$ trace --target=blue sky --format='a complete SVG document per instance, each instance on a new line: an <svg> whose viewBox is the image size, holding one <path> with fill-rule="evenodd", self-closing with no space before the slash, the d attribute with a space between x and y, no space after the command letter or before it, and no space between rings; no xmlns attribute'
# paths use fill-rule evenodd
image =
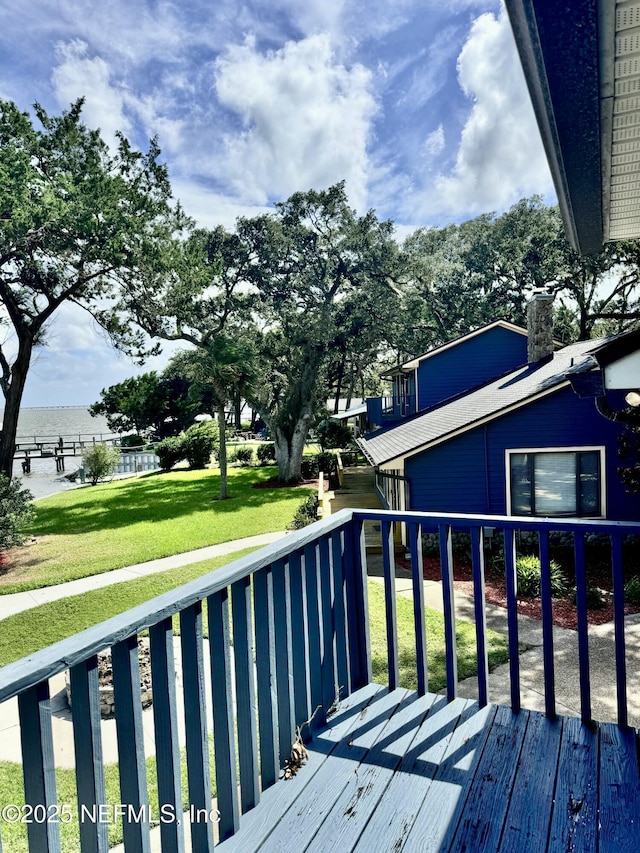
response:
<svg viewBox="0 0 640 853"><path fill-rule="evenodd" d="M156 134L170 171L174 193L200 225L233 227L236 216L258 214L296 190L320 189L345 178L351 204L360 211L374 207L380 217L395 220L400 238L420 226L440 226L489 211L502 211L522 197L537 193L556 201L505 11L492 0L297 0L183 0L177 3L160 0L30 0L28 17L19 0L0 0L0 95L28 111L35 100L56 114L78 97L85 96L84 120L111 141L119 129L139 148ZM142 370L163 368L168 353L140 369L115 354L84 315L67 305L50 329L49 347L40 351L29 378L23 405L69 405L95 402L102 388Z"/></svg>

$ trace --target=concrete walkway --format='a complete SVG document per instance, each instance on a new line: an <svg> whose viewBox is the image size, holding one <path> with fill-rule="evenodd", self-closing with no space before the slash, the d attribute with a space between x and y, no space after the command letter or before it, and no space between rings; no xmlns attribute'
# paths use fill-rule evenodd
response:
<svg viewBox="0 0 640 853"><path fill-rule="evenodd" d="M24 592L0 596L0 620L19 612L35 607L44 603L61 599L99 588L174 568L233 553L252 547L262 547L284 537L287 532L274 532L235 540L154 560L53 586L45 587Z"/></svg>
<svg viewBox="0 0 640 853"><path fill-rule="evenodd" d="M617 722L614 631L612 623L589 627L589 645L592 717L601 722ZM518 614L519 643L524 649L519 656L522 707L545 712L545 707L542 650L542 621ZM580 716L580 696L577 631L553 626L556 709L558 713L568 716ZM625 628L628 702L629 723L640 727L640 613L625 617ZM509 663L496 667L489 675L489 699L492 703L511 705ZM506 609L486 603L485 610L487 627L505 636L508 634ZM442 586L440 582L424 581L425 605L437 611L443 611ZM473 598L455 591L456 618L475 624ZM396 588L399 595L413 599L411 574L398 566L396 570ZM477 678L473 677L460 682L458 692L461 697L477 699ZM381 558L369 557L368 565L375 580L381 581Z"/></svg>

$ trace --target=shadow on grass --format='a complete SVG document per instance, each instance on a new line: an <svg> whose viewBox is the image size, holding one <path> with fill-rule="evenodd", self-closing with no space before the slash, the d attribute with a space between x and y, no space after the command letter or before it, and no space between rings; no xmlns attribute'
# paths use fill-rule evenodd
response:
<svg viewBox="0 0 640 853"><path fill-rule="evenodd" d="M135 479L100 485L65 493L64 499L38 504L36 518L29 530L29 535L66 534L78 534L108 529L117 529L137 523L175 520L211 509L217 517L254 509L286 497L288 492L292 498L305 495L294 487L286 489L253 489L253 484L273 476L275 469L271 467L235 470L229 478L230 499L219 501L220 476L212 471L155 473ZM66 500L71 500L70 506L65 505Z"/></svg>

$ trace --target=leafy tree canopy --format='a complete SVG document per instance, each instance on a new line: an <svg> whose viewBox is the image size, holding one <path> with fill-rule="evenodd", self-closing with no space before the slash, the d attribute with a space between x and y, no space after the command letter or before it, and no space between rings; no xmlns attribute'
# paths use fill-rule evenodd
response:
<svg viewBox="0 0 640 853"><path fill-rule="evenodd" d="M154 139L147 153L136 152L120 134L115 151L110 150L97 131L89 130L81 121L82 99L60 116L50 117L40 105L33 107L38 126L12 102L0 101L0 322L7 330L0 345L0 385L5 398L4 426L0 440L0 470L11 476L18 412L34 348L46 344L46 326L63 303L79 305L109 336L116 347L140 360L149 349L144 335L131 322L123 295L134 288L142 269L166 270L173 254L174 238L189 224L179 205L173 203L166 167L159 162L160 151Z"/></svg>

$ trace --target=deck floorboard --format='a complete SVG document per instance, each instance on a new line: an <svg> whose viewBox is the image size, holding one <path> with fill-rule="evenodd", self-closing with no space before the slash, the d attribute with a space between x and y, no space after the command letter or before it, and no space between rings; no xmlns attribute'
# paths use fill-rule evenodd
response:
<svg viewBox="0 0 640 853"><path fill-rule="evenodd" d="M216 848L222 851L360 851L435 851L484 850L519 851L610 851L637 850L640 816L640 776L638 768L637 732L610 724L588 727L575 717L550 720L537 712L512 713L510 709L457 699L448 704L443 696L422 696L402 690L389 691L369 685L349 698L308 746L311 758L292 780L280 781L262 793L260 805L241 817L239 832Z"/></svg>

